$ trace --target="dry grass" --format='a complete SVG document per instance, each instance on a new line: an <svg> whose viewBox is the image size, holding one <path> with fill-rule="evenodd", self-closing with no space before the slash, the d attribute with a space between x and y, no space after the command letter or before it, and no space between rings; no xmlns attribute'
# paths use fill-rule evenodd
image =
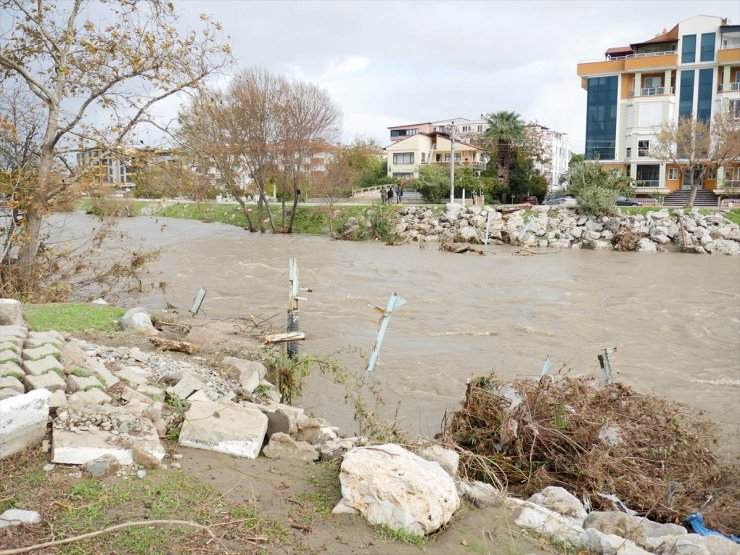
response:
<svg viewBox="0 0 740 555"><path fill-rule="evenodd" d="M637 392L622 384L611 385L586 377L554 379L548 376L538 381L521 379L507 385L492 375L470 381L463 407L448 419L442 437L447 441L453 441L463 449L461 460L464 473L509 489L521 495L529 495L549 485L562 486L579 496L588 496L594 509L612 510L611 503L600 497L599 493L616 495L629 507L652 519L667 522L680 522L687 514L701 510L709 526L730 534L740 528L740 474L736 465L720 464L713 451L716 441L712 426L689 407ZM608 446L598 435L609 429L616 431L617 445Z"/></svg>

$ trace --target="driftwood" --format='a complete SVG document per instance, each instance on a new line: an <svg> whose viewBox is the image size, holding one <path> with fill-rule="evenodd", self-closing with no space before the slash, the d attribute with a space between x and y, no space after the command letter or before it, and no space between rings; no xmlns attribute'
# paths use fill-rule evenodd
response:
<svg viewBox="0 0 740 555"><path fill-rule="evenodd" d="M486 255L482 249L473 247L469 244L461 243L448 242L444 242L440 244L439 250L443 250L445 251L459 254L460 253L473 252L477 253L482 256Z"/></svg>
<svg viewBox="0 0 740 555"><path fill-rule="evenodd" d="M527 203L511 205L505 205L497 206L497 210L504 214L521 210L531 209L533 206Z"/></svg>
<svg viewBox="0 0 740 555"><path fill-rule="evenodd" d="M183 341L179 341L166 339L154 336L149 339L154 345L164 350L183 352L183 353L192 354L196 352L196 347L191 343Z"/></svg>

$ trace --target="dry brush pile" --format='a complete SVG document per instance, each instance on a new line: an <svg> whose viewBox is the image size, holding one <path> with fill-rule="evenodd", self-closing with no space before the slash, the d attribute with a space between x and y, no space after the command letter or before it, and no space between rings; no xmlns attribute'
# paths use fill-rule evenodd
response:
<svg viewBox="0 0 740 555"><path fill-rule="evenodd" d="M462 408L448 417L441 437L460 446L462 471L470 478L483 480L526 496L552 485L562 486L579 496L587 497L594 510L614 510L612 503L598 494L617 496L626 506L654 520L677 523L688 514L701 510L708 525L726 533L735 533L740 527L740 474L736 465L722 464L713 452L716 441L712 426L690 407L639 393L622 384L610 384L588 377L543 378L539 380L517 380L507 384L493 375L470 381Z"/></svg>

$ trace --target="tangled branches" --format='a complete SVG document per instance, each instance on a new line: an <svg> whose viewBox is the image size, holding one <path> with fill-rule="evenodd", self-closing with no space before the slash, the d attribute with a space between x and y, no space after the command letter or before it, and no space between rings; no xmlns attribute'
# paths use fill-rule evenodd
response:
<svg viewBox="0 0 740 555"><path fill-rule="evenodd" d="M735 532L740 526L740 482L736 465L721 465L711 449L715 443L711 425L703 420L689 407L648 395L639 394L623 384L610 385L587 377L553 379L547 376L538 381L524 380L506 384L493 375L470 381L463 407L449 418L442 433L443 439L453 441L463 448L462 469L469 477L508 485L509 489L527 496L549 485L558 485L589 498L594 509L613 509L599 493L616 495L629 507L650 518L661 521L679 521L683 516L701 509L709 525L726 532Z"/></svg>

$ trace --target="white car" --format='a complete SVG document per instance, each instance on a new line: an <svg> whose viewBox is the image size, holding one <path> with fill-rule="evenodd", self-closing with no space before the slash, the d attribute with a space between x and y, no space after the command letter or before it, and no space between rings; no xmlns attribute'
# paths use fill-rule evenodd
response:
<svg viewBox="0 0 740 555"><path fill-rule="evenodd" d="M577 206L577 202L576 198L572 195L559 195L543 201L543 205L555 206L565 208L572 208Z"/></svg>

